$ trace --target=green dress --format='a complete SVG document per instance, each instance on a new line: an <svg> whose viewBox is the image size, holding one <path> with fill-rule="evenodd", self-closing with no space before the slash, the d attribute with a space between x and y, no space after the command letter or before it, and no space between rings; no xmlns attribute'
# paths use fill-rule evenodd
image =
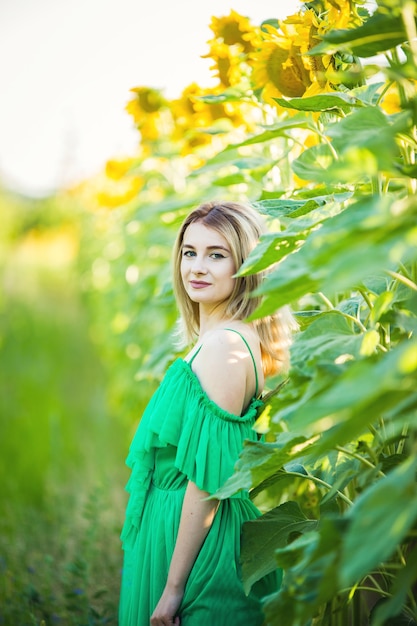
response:
<svg viewBox="0 0 417 626"><path fill-rule="evenodd" d="M164 589L178 530L185 491L188 481L193 481L199 488L212 494L231 476L245 439L256 441L257 435L252 427L262 402L254 398L242 417L229 413L210 400L192 369L192 362L177 358L169 368L145 410L130 448L127 464L133 471L126 488L130 493L122 535L124 559L119 610L119 626L149 626L151 615ZM264 622L260 598L276 588L276 578L271 575L259 582L246 596L241 581L239 564L241 531L243 522L257 518L260 514L246 491L242 491L221 502L211 527L189 575L179 613L182 626L228 626L236 624L240 626L260 626Z"/></svg>

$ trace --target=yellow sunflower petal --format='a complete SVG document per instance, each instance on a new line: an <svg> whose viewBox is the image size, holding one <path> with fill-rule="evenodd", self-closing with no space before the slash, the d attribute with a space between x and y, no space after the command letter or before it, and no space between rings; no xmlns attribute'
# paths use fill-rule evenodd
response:
<svg viewBox="0 0 417 626"><path fill-rule="evenodd" d="M252 47L251 37L247 37L248 34L252 33L253 29L248 18L243 16L232 10L229 16L219 17L212 16L210 27L214 34L216 39L219 39L227 45L239 45L244 52L247 53L252 50L253 46Z"/></svg>

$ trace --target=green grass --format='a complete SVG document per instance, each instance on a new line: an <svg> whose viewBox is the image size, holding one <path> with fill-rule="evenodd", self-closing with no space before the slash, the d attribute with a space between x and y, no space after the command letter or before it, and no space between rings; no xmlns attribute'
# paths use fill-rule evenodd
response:
<svg viewBox="0 0 417 626"><path fill-rule="evenodd" d="M78 294L77 282L71 272L25 266L17 268L10 288L3 290L3 299L0 305L0 625L10 626L63 624L67 625L117 624L117 608L121 563L119 534L124 512L125 454L125 433L116 419L110 415L106 399L106 376L89 336L87 316Z"/></svg>

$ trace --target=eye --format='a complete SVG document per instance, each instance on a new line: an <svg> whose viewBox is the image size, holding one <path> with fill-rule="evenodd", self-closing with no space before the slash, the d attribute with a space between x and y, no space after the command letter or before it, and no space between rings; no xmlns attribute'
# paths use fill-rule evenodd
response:
<svg viewBox="0 0 417 626"><path fill-rule="evenodd" d="M213 252L210 256L214 259L222 259L227 257L221 253L217 252Z"/></svg>
<svg viewBox="0 0 417 626"><path fill-rule="evenodd" d="M191 250L184 250L183 253L183 257L192 257L196 255L195 251Z"/></svg>

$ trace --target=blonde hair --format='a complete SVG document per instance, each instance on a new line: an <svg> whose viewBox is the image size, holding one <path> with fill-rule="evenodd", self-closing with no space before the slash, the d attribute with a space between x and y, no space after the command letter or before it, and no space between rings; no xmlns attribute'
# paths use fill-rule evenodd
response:
<svg viewBox="0 0 417 626"><path fill-rule="evenodd" d="M239 268L257 244L261 235L267 232L266 224L257 211L251 206L235 202L211 201L202 204L191 212L183 222L176 239L173 252L173 281L174 291L179 309L184 337L188 344L194 342L199 330L199 305L190 299L185 289L181 276L181 265L183 241L186 230L191 223L199 222L221 234L229 244L235 268ZM252 321L257 331L260 341L263 368L265 377L289 368L289 348L292 332L298 326L288 308L284 307L272 315ZM251 295L260 285L266 273L261 272L253 275L235 277L234 287L225 305L225 314L229 319L245 320L257 309L261 302L261 297Z"/></svg>

